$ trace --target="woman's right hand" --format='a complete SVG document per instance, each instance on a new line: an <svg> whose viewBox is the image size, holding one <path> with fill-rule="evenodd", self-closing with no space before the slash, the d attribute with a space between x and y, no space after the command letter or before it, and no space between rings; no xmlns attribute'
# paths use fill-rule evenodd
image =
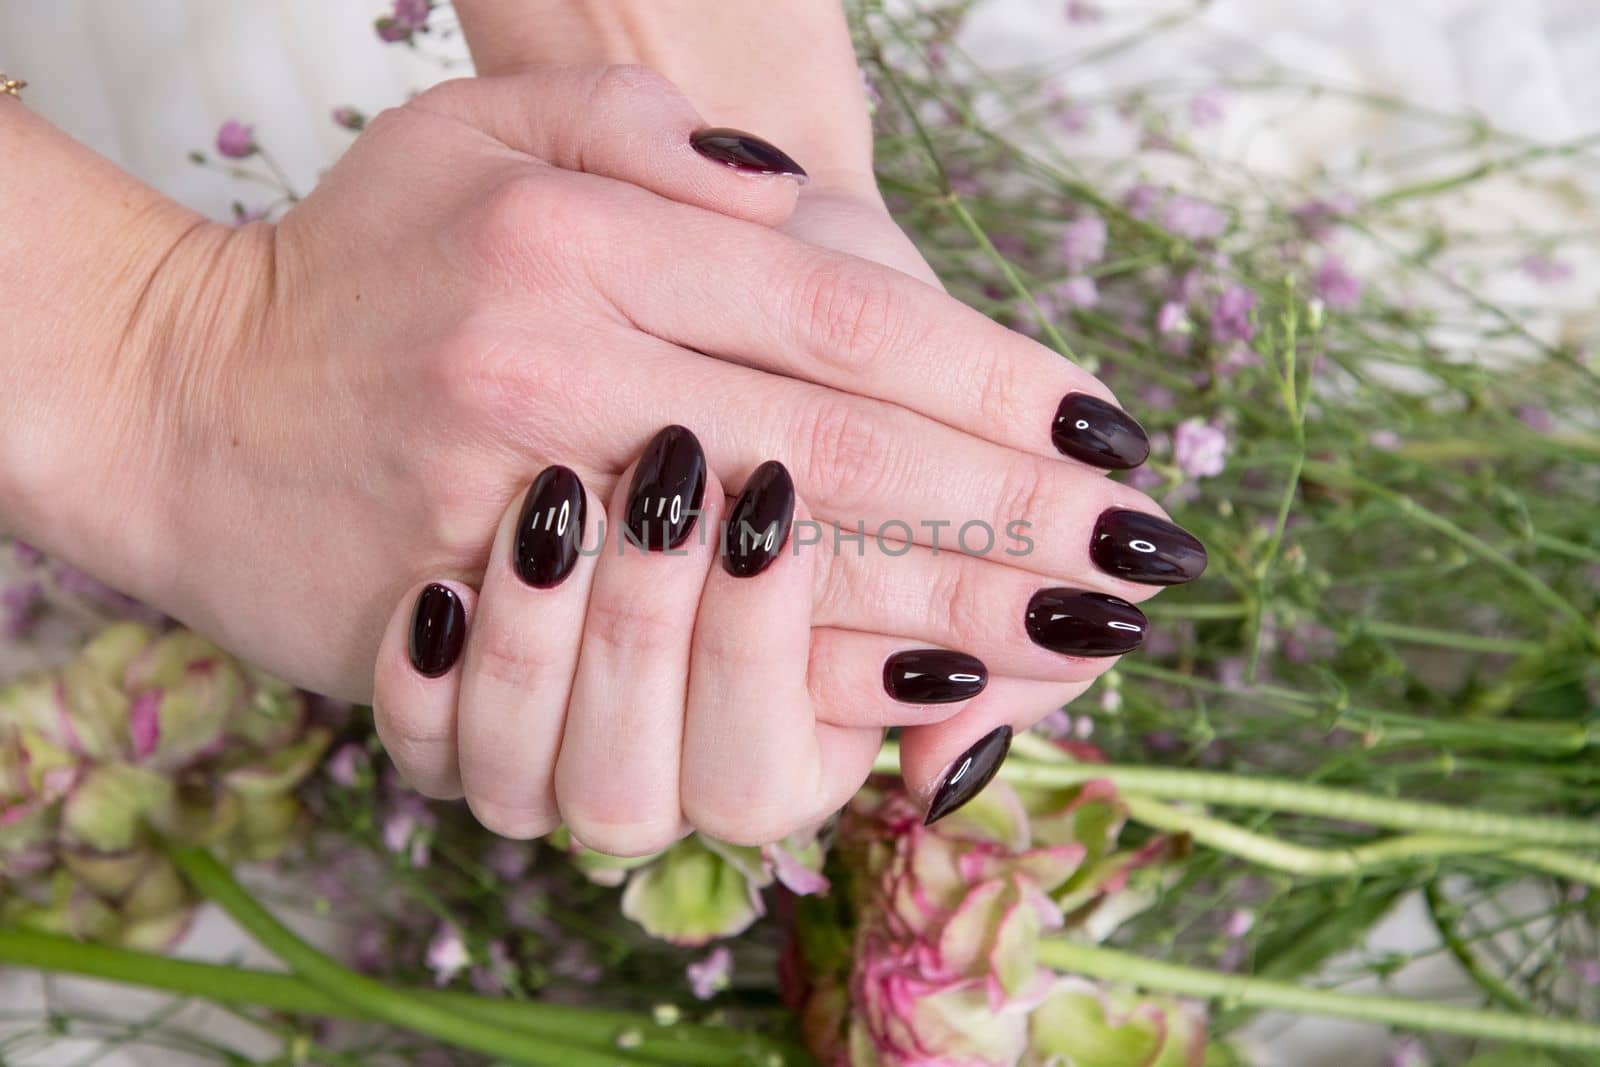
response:
<svg viewBox="0 0 1600 1067"><path fill-rule="evenodd" d="M131 335L151 341L152 423L104 435L161 445L104 457L110 469L147 471L102 507L159 516L159 552L136 567L104 568L150 600L264 667L313 690L365 701L384 621L406 588L438 576L474 584L485 568L496 518L541 468L561 460L602 498L660 424L695 426L718 477L737 486L767 457L783 460L819 520L870 532L816 568L813 624L967 650L1000 675L1083 684L1139 640L1143 618L1122 600L1073 600L1085 592L1132 600L1198 573L1204 554L1145 497L1060 454L1052 433L1127 440L1127 423L1102 385L1055 355L903 274L773 232L794 203L793 181L740 173L687 147L700 118L658 75L615 69L452 82L378 117L312 195L277 226L193 230L150 285ZM996 538L987 559L954 552L955 533L967 522L985 522ZM1066 608L1041 630L1034 594L1065 586ZM902 522L918 544L885 550L870 531ZM1025 523L1031 554L1005 556L1014 523ZM1064 397L1094 400L1064 424L1057 414Z"/></svg>

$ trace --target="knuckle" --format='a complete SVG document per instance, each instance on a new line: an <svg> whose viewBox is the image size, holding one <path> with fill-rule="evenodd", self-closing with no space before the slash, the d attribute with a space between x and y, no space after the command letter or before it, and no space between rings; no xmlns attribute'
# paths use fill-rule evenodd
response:
<svg viewBox="0 0 1600 1067"><path fill-rule="evenodd" d="M983 584L977 577L973 568L955 558L935 579L928 607L932 617L928 622L935 630L949 632L955 644L982 648L993 637L994 619L1000 617L1000 613L985 609Z"/></svg>
<svg viewBox="0 0 1600 1067"><path fill-rule="evenodd" d="M561 822L553 812L544 808L502 803L468 791L466 801L474 817L484 828L502 837L518 840L527 840L542 837L553 831Z"/></svg>
<svg viewBox="0 0 1600 1067"><path fill-rule="evenodd" d="M859 373L893 345L904 321L901 302L888 275L845 262L830 261L807 272L802 281L798 305L814 349L814 359L847 373Z"/></svg>
<svg viewBox="0 0 1600 1067"><path fill-rule="evenodd" d="M635 658L658 656L683 646L687 629L684 619L659 605L653 590L641 590L595 599L590 603L584 641L594 641L617 662L627 662Z"/></svg>
<svg viewBox="0 0 1600 1067"><path fill-rule="evenodd" d="M519 628L502 624L479 627L470 637L468 654L468 669L477 681L486 681L497 687L518 692L532 692L549 684L559 665L550 649L550 642L536 639Z"/></svg>
<svg viewBox="0 0 1600 1067"><path fill-rule="evenodd" d="M626 114L636 112L641 100L677 92L676 86L668 78L647 66L632 64L617 64L603 67L596 72L590 92L590 106L605 113L615 111Z"/></svg>
<svg viewBox="0 0 1600 1067"><path fill-rule="evenodd" d="M506 278L538 279L553 273L557 264L583 255L589 246L588 231L597 217L605 214L581 203L577 185L552 176L552 171L531 166L505 179L485 196L468 229L468 249L470 260L502 281Z"/></svg>
<svg viewBox="0 0 1600 1067"><path fill-rule="evenodd" d="M1031 406L1020 385L1016 362L1002 352L991 351L983 360L976 392L978 399L980 417L986 426L1013 426L1023 419Z"/></svg>
<svg viewBox="0 0 1600 1067"><path fill-rule="evenodd" d="M1001 480L996 501L996 517L1003 529L1005 525L1017 520L1024 520L1039 525L1041 519L1056 512L1054 505L1054 485L1051 472L1045 465L1047 461L1026 456L1014 461Z"/></svg>
<svg viewBox="0 0 1600 1067"><path fill-rule="evenodd" d="M626 858L650 856L671 847L681 836L681 825L676 818L669 819L626 811L607 812L595 809L570 810L564 807L562 812L565 824L575 839L586 848L605 855Z"/></svg>
<svg viewBox="0 0 1600 1067"><path fill-rule="evenodd" d="M712 800L701 799L692 806L686 801L685 814L690 824L699 832L717 841L743 847L757 847L780 841L801 827L795 817L793 805L781 802L770 796L770 790L763 787L747 789L742 795L731 795Z"/></svg>
<svg viewBox="0 0 1600 1067"><path fill-rule="evenodd" d="M893 456L892 435L868 406L854 399L830 392L821 392L799 409L798 440L805 442L809 453L807 471L808 489L835 506L872 497L887 477Z"/></svg>
<svg viewBox="0 0 1600 1067"><path fill-rule="evenodd" d="M443 747L453 748L456 742L456 729L453 715L442 713L440 709L427 707L403 700L390 699L387 693L378 692L374 700L374 720L385 748L397 764L413 762L413 757L421 753L429 753Z"/></svg>

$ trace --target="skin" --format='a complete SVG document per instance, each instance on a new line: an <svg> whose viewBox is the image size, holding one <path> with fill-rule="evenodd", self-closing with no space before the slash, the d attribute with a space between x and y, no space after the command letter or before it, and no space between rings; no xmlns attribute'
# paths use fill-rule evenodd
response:
<svg viewBox="0 0 1600 1067"><path fill-rule="evenodd" d="M442 578L469 594L484 582L496 525L536 472L553 461L574 467L597 500L608 499L641 446L667 421L695 429L722 484L736 487L764 459L783 459L813 514L850 524L904 517L1026 519L1050 531L1023 567L919 549L904 557L821 555L809 564L806 626L774 614L774 632L810 632L791 649L822 670L738 662L738 669L861 691L890 647L958 647L988 661L997 680L957 716L907 735L907 775L924 793L950 758L993 722L1036 719L1108 666L1036 649L1021 631L1022 604L1040 584L1070 584L1135 598L1153 591L1099 575L1085 559L1089 525L1104 506L1156 507L1049 450L1048 413L1068 390L1110 395L1090 377L904 274L796 238L846 233L891 261L909 248L887 217L829 161L801 197L788 178L753 179L695 156L686 137L708 122L668 81L639 68L592 68L450 84L379 117L313 195L281 223L234 230L202 221L98 159L7 98L0 100L0 156L20 161L0 190L0 374L13 385L0 400L0 505L11 531L171 613L267 668L313 690L369 700L387 617L401 618L421 581ZM727 797L693 767L711 765L692 744L653 775L681 781L682 809L730 833ZM652 810L641 833L613 817L617 838L589 843L625 853L658 843L667 819ZM401 769L416 777L409 751L428 739L454 746L455 721L427 736L385 733ZM788 803L798 820L846 797L798 780ZM649 726L664 737L699 705L688 697L655 711ZM897 709L878 707L836 728L875 732ZM1037 695L1000 706L1001 679L1017 679ZM481 628L474 628L465 669L480 661ZM693 648L684 648L678 676L694 678ZM831 702L809 695L813 723ZM449 747L460 771L477 757Z"/></svg>

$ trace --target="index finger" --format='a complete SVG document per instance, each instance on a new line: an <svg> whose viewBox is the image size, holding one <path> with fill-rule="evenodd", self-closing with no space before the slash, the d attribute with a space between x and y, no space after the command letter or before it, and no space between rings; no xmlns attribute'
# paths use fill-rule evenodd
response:
<svg viewBox="0 0 1600 1067"><path fill-rule="evenodd" d="M1101 381L1066 359L909 275L861 258L823 249L762 228L677 205L658 203L650 209L654 225L630 229L627 242L614 242L620 257L596 276L623 313L642 329L668 341L733 362L904 406L969 434L1028 453L1070 458L1101 469L1126 469L1142 463L1150 451L1146 434ZM685 263L685 249L698 250L692 268L641 274L638 262Z"/></svg>

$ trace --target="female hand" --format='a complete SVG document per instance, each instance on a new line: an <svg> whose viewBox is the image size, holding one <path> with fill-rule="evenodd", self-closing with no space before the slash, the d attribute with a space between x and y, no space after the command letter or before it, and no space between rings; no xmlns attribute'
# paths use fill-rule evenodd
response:
<svg viewBox="0 0 1600 1067"><path fill-rule="evenodd" d="M482 572L493 522L522 484L561 457L601 496L663 420L695 425L718 477L738 485L768 456L784 461L818 516L853 529L898 521L923 545L945 524L943 552L842 551L817 577L815 622L951 647L990 646L1024 675L1080 681L1099 664L1030 644L1023 623L1031 592L1057 583L1133 596L1143 588L1089 560L1095 517L1105 509L1155 510L1148 500L1059 455L1049 432L1061 397L1109 396L1088 374L904 275L601 177L556 168L528 153L600 168L674 193L744 205L750 218L782 216L794 195L788 179L754 179L703 159L685 146L700 120L655 77L628 71L452 82L378 118L319 188L276 229L255 226L216 244L206 232L174 254L149 298L140 332L160 338L158 423L134 438L166 442L161 489L120 505L161 515L163 565L133 569L136 591L264 666L315 690L365 700L381 626L403 589L430 575L471 582ZM951 551L953 532L974 519L995 531L994 556L977 560ZM1192 541L1164 529L1160 553L1193 572ZM1031 555L1001 556L1011 523L1030 523Z"/></svg>
<svg viewBox="0 0 1600 1067"><path fill-rule="evenodd" d="M480 590L446 580L408 591L390 621L377 661L374 706L379 733L401 773L419 790L436 797L464 796L481 823L506 837L536 837L564 823L583 844L613 856L660 851L692 828L733 844L763 845L820 822L844 804L866 778L886 724L935 722L967 704L1015 698L1019 682L995 679L973 657L866 634L811 628L814 551L790 539L792 524L809 522L786 468L774 460L755 469L730 508L693 432L675 425L659 432L613 490L609 512L566 466L547 468L502 516Z"/></svg>

